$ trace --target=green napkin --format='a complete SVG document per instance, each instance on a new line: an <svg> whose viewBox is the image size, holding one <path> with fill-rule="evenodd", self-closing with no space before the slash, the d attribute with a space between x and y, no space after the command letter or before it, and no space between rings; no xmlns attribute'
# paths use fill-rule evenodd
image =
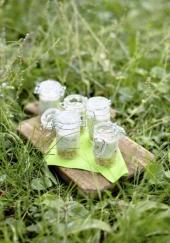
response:
<svg viewBox="0 0 170 243"><path fill-rule="evenodd" d="M69 168L80 169L99 173L103 175L106 179L113 183L117 181L121 176L126 175L128 174L128 170L125 162L119 149L118 150L114 161L113 162L112 166L108 168L100 165L96 164L93 154L92 147L92 143L90 140L87 132L85 132L81 135L80 142L80 147L78 155L76 158L69 160L61 158L57 153L56 144L56 140L50 145L49 150L49 151L45 157L45 159L47 163L47 165L52 165L64 167Z"/></svg>

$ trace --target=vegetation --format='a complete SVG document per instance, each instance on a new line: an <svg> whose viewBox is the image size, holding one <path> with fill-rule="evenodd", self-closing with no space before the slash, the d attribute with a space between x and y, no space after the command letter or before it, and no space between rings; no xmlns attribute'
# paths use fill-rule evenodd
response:
<svg viewBox="0 0 170 243"><path fill-rule="evenodd" d="M166 0L133 0L129 1L121 0L67 0L63 1L51 0L14 0L10 1L0 0L0 71L1 95L0 104L0 242L50 242L154 242L163 243L170 242L170 147L170 45L170 2ZM67 185L59 179L55 180L48 171L42 156L30 144L23 141L16 132L16 126L18 122L26 118L23 108L26 103L35 99L33 92L36 82L49 78L55 79L66 85L68 93L80 93L88 96L97 95L103 95L110 98L114 107L118 110L117 121L124 126L129 136L152 152L156 155L156 161L150 165L142 175L136 174L134 178L130 181L122 179L113 192L106 192L98 199L82 196L73 185Z"/></svg>

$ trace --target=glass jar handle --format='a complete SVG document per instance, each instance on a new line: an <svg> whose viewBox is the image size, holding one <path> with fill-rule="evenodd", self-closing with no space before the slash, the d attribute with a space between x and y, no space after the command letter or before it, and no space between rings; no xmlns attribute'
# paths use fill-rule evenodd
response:
<svg viewBox="0 0 170 243"><path fill-rule="evenodd" d="M64 102L59 102L59 109L64 110L65 110Z"/></svg>
<svg viewBox="0 0 170 243"><path fill-rule="evenodd" d="M90 118L95 118L96 114L95 116L95 112L90 110L91 111L87 111L86 113L88 117L88 114Z"/></svg>
<svg viewBox="0 0 170 243"><path fill-rule="evenodd" d="M42 114L41 119L41 123L42 127L48 129L46 130L51 130L55 128L56 126L56 117L59 113L60 111L58 109L54 108L50 108L48 109Z"/></svg>
<svg viewBox="0 0 170 243"><path fill-rule="evenodd" d="M101 147L100 146L101 150L100 154L104 155L103 154L106 148L106 144L104 140L99 139L95 138L97 139L94 139L95 144L97 142L102 142L102 146ZM99 155L99 152L98 153Z"/></svg>
<svg viewBox="0 0 170 243"><path fill-rule="evenodd" d="M40 88L41 84L39 83L38 82L34 90L34 94L39 94L40 92Z"/></svg>
<svg viewBox="0 0 170 243"><path fill-rule="evenodd" d="M66 86L62 86L61 91L60 89L60 93L61 97L63 97L66 89Z"/></svg>

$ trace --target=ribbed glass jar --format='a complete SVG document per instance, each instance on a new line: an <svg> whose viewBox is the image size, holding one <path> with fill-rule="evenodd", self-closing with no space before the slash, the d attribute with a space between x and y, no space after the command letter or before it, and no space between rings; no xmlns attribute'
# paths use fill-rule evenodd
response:
<svg viewBox="0 0 170 243"><path fill-rule="evenodd" d="M114 123L110 122L105 122L97 124L94 127L93 149L93 152L95 157L96 163L103 166L110 167L114 161L115 156L117 151L119 139L125 136L125 132L123 128Z"/></svg>
<svg viewBox="0 0 170 243"><path fill-rule="evenodd" d="M60 102L64 96L65 91L65 87L60 84L60 83L54 80L46 80L37 85L35 89L35 93L39 95L40 109L41 113L43 113L46 109L51 108L57 108Z"/></svg>
<svg viewBox="0 0 170 243"><path fill-rule="evenodd" d="M81 131L85 131L84 130L86 126L86 109L87 99L88 101L87 97L85 97L81 95L76 94L72 94L72 95L67 96L64 100L63 104L65 109L66 110L74 112L78 112L80 115L81 122L80 125Z"/></svg>
<svg viewBox="0 0 170 243"><path fill-rule="evenodd" d="M68 111L61 111L58 116L57 114L56 120L56 124L57 140L57 150L59 155L63 158L67 159L71 159L75 157L77 155L79 147L80 147L80 117L79 113Z"/></svg>
<svg viewBox="0 0 170 243"><path fill-rule="evenodd" d="M99 96L97 96L89 99L87 103L87 113L86 111L87 117L87 122L90 138L93 139L93 137L94 125L101 122L105 122L110 121L111 111L110 113L111 107L111 102L107 98Z"/></svg>

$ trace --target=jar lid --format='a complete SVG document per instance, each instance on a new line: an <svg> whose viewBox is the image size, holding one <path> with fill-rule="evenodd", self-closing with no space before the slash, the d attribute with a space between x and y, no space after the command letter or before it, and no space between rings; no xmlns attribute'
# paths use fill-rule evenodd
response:
<svg viewBox="0 0 170 243"><path fill-rule="evenodd" d="M73 129L79 127L80 127L80 114L78 112L74 112L74 113L70 111L61 111L56 118L56 125L58 128L69 129Z"/></svg>
<svg viewBox="0 0 170 243"><path fill-rule="evenodd" d="M100 96L96 96L96 97L89 98L87 104L87 109L90 110L97 110L104 109L110 106L111 105L111 101L108 99L104 97Z"/></svg>
<svg viewBox="0 0 170 243"><path fill-rule="evenodd" d="M94 127L94 138L100 139L104 141L111 142L117 140L118 140L126 135L126 133L124 129L116 124L117 123L107 122L103 122L96 124Z"/></svg>
<svg viewBox="0 0 170 243"><path fill-rule="evenodd" d="M111 113L110 112L110 107L108 107L104 109L88 110L87 111L87 117L92 118L94 118L98 120L98 121L102 120L100 121L105 120L110 120Z"/></svg>
<svg viewBox="0 0 170 243"><path fill-rule="evenodd" d="M61 97L64 96L65 90L66 89L64 85L63 87L58 81L52 80L48 79L50 80L47 80L43 81L36 86L35 91L34 93L46 96L47 97L49 96L51 98Z"/></svg>
<svg viewBox="0 0 170 243"><path fill-rule="evenodd" d="M49 109L48 109L42 114L41 119L41 124L44 129L51 130L54 128L55 128L55 121L57 116L59 115L60 111L60 110L55 108L51 108Z"/></svg>
<svg viewBox="0 0 170 243"><path fill-rule="evenodd" d="M84 110L86 107L87 99L88 101L87 97L85 97L81 95L75 94L74 94L67 96L64 100L64 108L67 110Z"/></svg>

